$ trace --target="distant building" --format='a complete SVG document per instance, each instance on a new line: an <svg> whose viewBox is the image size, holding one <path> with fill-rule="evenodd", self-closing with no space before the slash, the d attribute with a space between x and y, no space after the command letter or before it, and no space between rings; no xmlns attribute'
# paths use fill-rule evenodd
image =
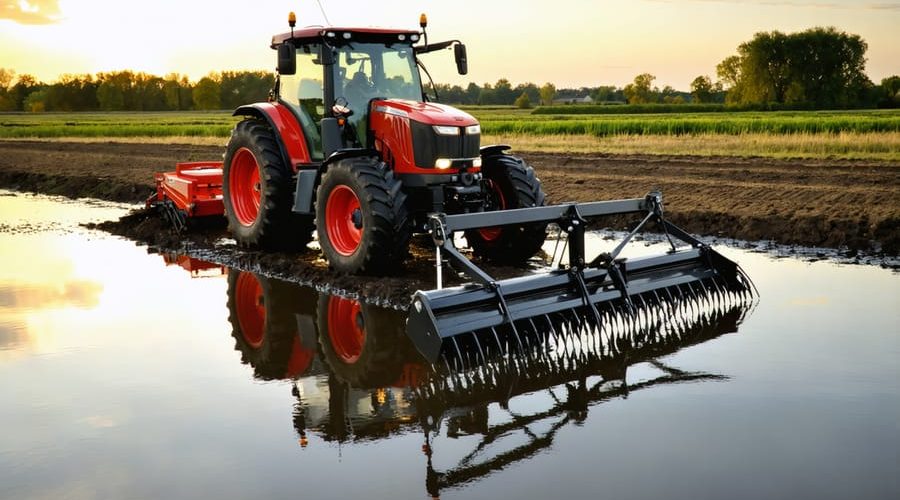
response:
<svg viewBox="0 0 900 500"><path fill-rule="evenodd" d="M583 104L592 104L594 101L590 95L578 96L573 96L561 96L554 99L552 104L556 105Z"/></svg>

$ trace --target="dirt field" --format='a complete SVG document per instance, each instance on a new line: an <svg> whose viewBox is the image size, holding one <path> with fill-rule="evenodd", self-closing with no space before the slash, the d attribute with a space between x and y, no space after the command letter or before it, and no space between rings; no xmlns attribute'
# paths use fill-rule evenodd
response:
<svg viewBox="0 0 900 500"><path fill-rule="evenodd" d="M641 196L652 189L661 189L666 197L667 215L673 222L696 234L724 236L748 240L769 239L780 243L873 250L896 256L900 247L900 164L857 161L787 160L629 155L601 156L522 153L535 168L552 202L597 200ZM0 141L0 186L76 197L87 196L120 201L141 201L151 191L153 171L172 168L177 161L221 159L224 147L187 145Z"/></svg>

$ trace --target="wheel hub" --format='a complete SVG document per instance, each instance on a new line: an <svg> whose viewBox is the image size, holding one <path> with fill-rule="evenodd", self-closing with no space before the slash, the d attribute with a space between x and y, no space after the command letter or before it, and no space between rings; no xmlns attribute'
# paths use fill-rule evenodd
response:
<svg viewBox="0 0 900 500"><path fill-rule="evenodd" d="M245 227L251 226L257 219L261 202L261 182L258 164L254 155L248 148L240 148L234 154L231 160L228 183L231 206L238 222Z"/></svg>
<svg viewBox="0 0 900 500"><path fill-rule="evenodd" d="M325 219L326 230L329 242L334 250L339 254L345 256L353 255L361 244L364 227L360 201L353 189L346 185L341 184L334 187L330 193L326 202Z"/></svg>

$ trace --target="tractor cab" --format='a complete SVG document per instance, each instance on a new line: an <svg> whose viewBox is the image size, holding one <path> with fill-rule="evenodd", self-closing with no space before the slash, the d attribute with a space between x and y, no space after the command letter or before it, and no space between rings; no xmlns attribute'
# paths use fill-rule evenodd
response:
<svg viewBox="0 0 900 500"><path fill-rule="evenodd" d="M340 143L331 146L336 149L369 147L366 131L369 104L372 99L398 99L419 102L423 101L423 92L412 44L419 40L419 33L377 29L308 28L273 37L272 47L279 50L279 66L277 100L290 108L302 125L310 152L315 159L322 160L325 154L322 138L322 118L334 118L339 120Z"/></svg>
<svg viewBox="0 0 900 500"><path fill-rule="evenodd" d="M480 142L480 128L477 121L468 114L450 107L427 102L416 55L456 46L455 54L459 71L464 75L467 70L465 47L457 41L417 45L423 35L416 31L369 28L314 27L295 30L273 37L271 47L278 50L278 81L273 97L279 103L289 108L299 123L312 161L322 161L334 153L350 149L375 151L389 159L392 167L400 172L417 172L416 167L429 169L454 167L454 172L461 167L477 168ZM397 117L408 119L398 128ZM436 136L456 136L456 140ZM452 162L467 158L468 163Z"/></svg>

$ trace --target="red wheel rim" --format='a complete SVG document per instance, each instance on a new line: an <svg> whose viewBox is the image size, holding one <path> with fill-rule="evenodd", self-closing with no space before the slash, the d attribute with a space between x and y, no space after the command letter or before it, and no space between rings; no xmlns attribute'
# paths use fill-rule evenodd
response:
<svg viewBox="0 0 900 500"><path fill-rule="evenodd" d="M360 303L357 301L340 297L333 296L328 299L328 334L335 354L346 364L353 364L357 362L362 353L366 335Z"/></svg>
<svg viewBox="0 0 900 500"><path fill-rule="evenodd" d="M235 306L242 335L247 344L255 349L260 347L264 340L266 314L262 288L257 278L252 273L242 273L238 276L235 288Z"/></svg>
<svg viewBox="0 0 900 500"><path fill-rule="evenodd" d="M338 254L345 256L351 256L358 248L362 238L362 216L358 197L350 187L345 185L338 185L331 192L326 203L326 213L325 213L327 233L331 245Z"/></svg>
<svg viewBox="0 0 900 500"><path fill-rule="evenodd" d="M259 167L255 157L248 148L239 148L233 156L231 162L228 181L231 205L238 222L244 226L250 226L256 221L259 211L261 195L261 189Z"/></svg>
<svg viewBox="0 0 900 500"><path fill-rule="evenodd" d="M315 352L304 347L301 342L300 339L295 336L287 369L286 378L293 378L305 372L309 367L314 357Z"/></svg>
<svg viewBox="0 0 900 500"><path fill-rule="evenodd" d="M489 179L485 182L489 188L488 195L492 197L495 203L496 210L503 210L507 208L506 201L502 191L494 181ZM494 241L500 238L502 231L502 227L486 227L478 230L479 234L483 240L490 242Z"/></svg>

